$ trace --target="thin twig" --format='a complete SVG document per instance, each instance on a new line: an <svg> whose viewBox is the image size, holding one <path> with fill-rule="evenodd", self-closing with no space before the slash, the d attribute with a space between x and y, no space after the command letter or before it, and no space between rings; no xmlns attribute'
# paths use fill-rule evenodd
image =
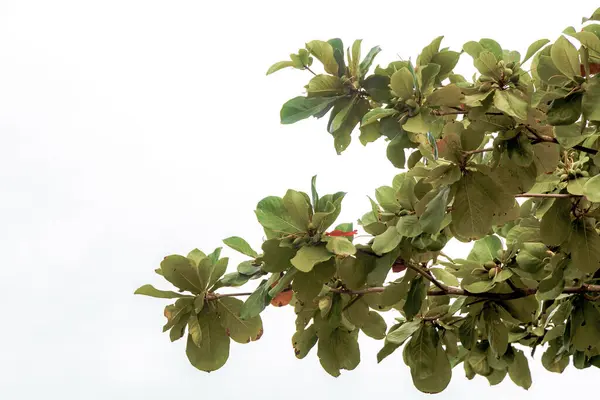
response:
<svg viewBox="0 0 600 400"><path fill-rule="evenodd" d="M490 147L491 148L474 149L476 150L467 151L462 152L467 156L475 154L480 153L491 151L492 151L495 149Z"/></svg>
<svg viewBox="0 0 600 400"><path fill-rule="evenodd" d="M312 73L312 74L316 76L317 74L308 67L310 66L304 65L303 64L304 69L305 69Z"/></svg>

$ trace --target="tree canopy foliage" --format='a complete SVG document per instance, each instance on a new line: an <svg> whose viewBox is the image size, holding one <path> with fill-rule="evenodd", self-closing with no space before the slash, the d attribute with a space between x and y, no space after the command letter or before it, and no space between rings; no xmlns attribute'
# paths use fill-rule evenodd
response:
<svg viewBox="0 0 600 400"><path fill-rule="evenodd" d="M359 39L346 49L340 39L314 40L284 61L272 65L267 75L288 67L312 73L304 94L285 102L279 114L284 125L312 117L325 118L337 154L347 149L357 126L362 145L381 139L387 141L386 155L393 166L402 170L388 186L378 187L367 211L356 223L372 238L362 245L353 240L357 231L352 223L336 224L345 192L318 195L314 176L310 194L294 190L260 199L254 212L266 235L260 249L254 249L241 237L226 238L224 244L249 258L227 274L228 258L221 256L221 247L207 255L196 248L187 254L166 256L156 271L179 290L166 292L145 284L134 293L175 300L163 310L171 342L186 337L186 354L192 366L207 372L221 368L229 358L230 342L246 343L260 339L263 329L260 313L268 306L292 306L296 314L296 332L290 340L297 359L306 357L314 347L323 369L333 377L360 364L359 333L383 341L377 362L400 350L418 391L440 393L450 382L453 369L460 366L469 380L479 374L495 386L508 375L514 383L528 390L532 382L526 352L542 352L541 363L550 372L560 373L571 363L577 368L600 367L600 154L600 26L600 9L583 21L579 31L569 26L554 43L544 38L529 45L524 56L488 38L465 43L459 51L441 48L442 37L435 38L417 57L371 68L380 48L374 47L363 56ZM460 259L452 259L443 252L450 239L473 243L471 252ZM471 57L478 72L469 80L453 71L460 57ZM218 291L244 285L254 279L258 284L252 292ZM395 323L388 327L381 313L396 313ZM316 59L324 73L314 73Z"/></svg>

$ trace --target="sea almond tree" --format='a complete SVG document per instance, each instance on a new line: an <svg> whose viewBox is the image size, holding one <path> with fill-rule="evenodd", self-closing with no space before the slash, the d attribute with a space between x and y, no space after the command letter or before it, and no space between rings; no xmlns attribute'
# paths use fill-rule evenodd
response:
<svg viewBox="0 0 600 400"><path fill-rule="evenodd" d="M313 40L287 60L274 64L266 74L291 67L311 74L304 94L284 103L280 115L282 124L291 124L310 117L325 118L337 154L346 150L356 129L362 146L380 139L387 142L386 156L394 167L404 170L387 186L377 188L369 209L356 222L372 238L363 244L354 243L355 225L337 222L345 192L318 195L314 176L310 194L290 189L282 196L268 196L258 202L255 213L266 234L260 249L254 249L241 237L226 238L223 244L249 257L229 273L220 247L208 255L196 248L186 255L167 255L155 271L180 290L166 292L145 284L134 293L175 300L163 310L171 342L186 336L189 363L205 372L221 368L228 361L230 342L246 343L260 339L263 329L260 313L268 306L291 306L296 314L296 333L290 338L295 356L303 359L314 349L325 372L335 376L360 364L359 334L382 340L377 362L400 350L418 391L437 394L446 388L456 367L470 379L481 374L494 386L507 377L526 390L532 384L526 352L542 352L541 362L549 372L561 373L570 362L577 368L600 367L600 142L600 23L600 8L578 30L569 26L554 42L542 38L529 46L524 56L488 38L465 43L459 51L441 48L442 36L435 39L415 58L372 67L380 48L375 46L362 56L360 39L346 49L340 39ZM450 239L473 243L472 250L461 259L452 259L443 252ZM471 57L478 73L470 80L453 71L460 57ZM219 290L243 285L254 279L253 291ZM396 323L388 327L381 314L393 312Z"/></svg>

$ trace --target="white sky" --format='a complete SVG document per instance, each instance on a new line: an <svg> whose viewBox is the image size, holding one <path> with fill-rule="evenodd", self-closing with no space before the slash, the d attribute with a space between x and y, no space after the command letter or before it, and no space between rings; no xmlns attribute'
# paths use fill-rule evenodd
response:
<svg viewBox="0 0 600 400"><path fill-rule="evenodd" d="M161 330L166 301L131 295L138 286L148 283L167 288L153 271L165 254L189 252L194 246L210 252L226 237L239 234L258 249L262 232L252 213L257 201L268 195L283 195L288 187L308 191L310 177L317 173L320 192L349 191L340 222L354 221L369 209L368 196L398 173L385 158L384 141L362 148L356 137L347 152L337 157L323 121L309 120L290 126L279 125L279 110L284 101L300 94L310 75L306 72L287 70L266 78L266 69L313 39L343 38L347 47L356 38L364 39L364 52L378 43L383 49L375 64L414 56L436 36L446 34L443 45L458 51L464 42L488 36L523 54L530 43L539 38L556 39L565 26L578 25L582 16L591 14L597 5L591 0L577 0L578 8L560 3L528 1L492 4L480 1L361 2L351 1L237 1L204 3L200 1L64 1L0 0L0 247L4 263L0 269L0 298L6 308L0 333L0 398L10 400L46 398L64 400L201 398L226 399L353 399L396 395L408 400L428 397L415 390L399 351L377 366L375 356L383 342L361 339L362 364L336 380L320 369L315 351L302 361L296 360L291 347L294 316L292 308L270 309L263 315L265 334L260 341L247 345L232 344L230 360L224 368L210 375L196 370L186 360L183 341L172 344ZM584 388L599 371L568 369L563 375L551 374L541 367L539 353L533 367L534 385L527 394L508 380L492 389L481 376L468 383L460 366L442 398L457 399L474 392L491 400L510 396L553 399L572 394L572 387ZM464 56L457 71L472 73L470 57ZM232 269L243 259L230 252Z"/></svg>

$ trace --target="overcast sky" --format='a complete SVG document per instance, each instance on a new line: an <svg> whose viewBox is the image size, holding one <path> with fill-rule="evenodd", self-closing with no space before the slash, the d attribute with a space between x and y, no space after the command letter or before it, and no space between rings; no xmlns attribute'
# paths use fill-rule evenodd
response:
<svg viewBox="0 0 600 400"><path fill-rule="evenodd" d="M146 282L168 289L153 271L165 254L185 254L195 246L210 252L226 237L239 234L258 249L263 234L252 213L258 200L268 195L283 195L288 187L308 191L311 175L318 174L319 192L349 191L339 222L354 221L369 209L368 196L399 172L386 160L384 142L361 146L356 136L347 152L337 157L323 120L309 120L290 126L279 125L279 110L284 101L300 94L310 76L306 71L286 70L266 78L266 69L313 39L342 38L347 46L356 38L364 39L365 50L378 43L383 49L375 64L414 56L436 36L446 35L443 45L458 51L464 42L489 37L523 54L530 43L541 38L556 39L565 26L578 25L582 16L591 14L597 5L591 0L564 3L459 1L301 1L63 1L0 0L0 247L3 260L0 270L0 298L5 307L0 332L0 399L116 400L193 398L230 399L354 399L395 395L409 400L428 397L415 390L399 351L377 366L375 356L383 342L361 338L361 366L335 380L320 368L315 351L303 360L295 360L291 344L295 318L292 308L270 309L263 314L265 333L260 341L247 345L233 344L228 365L208 375L188 364L183 341L172 344L162 330L165 301L132 295L134 290ZM511 396L553 399L573 394L572 388L584 388L599 370L576 371L571 366L563 375L551 374L542 368L538 357L532 367L534 382L528 394L508 380L493 388L481 377L467 382L462 367L455 368L452 383L439 398L462 399L469 393L491 400ZM470 59L464 56L457 71L469 76L473 70ZM232 270L242 259L230 251Z"/></svg>

